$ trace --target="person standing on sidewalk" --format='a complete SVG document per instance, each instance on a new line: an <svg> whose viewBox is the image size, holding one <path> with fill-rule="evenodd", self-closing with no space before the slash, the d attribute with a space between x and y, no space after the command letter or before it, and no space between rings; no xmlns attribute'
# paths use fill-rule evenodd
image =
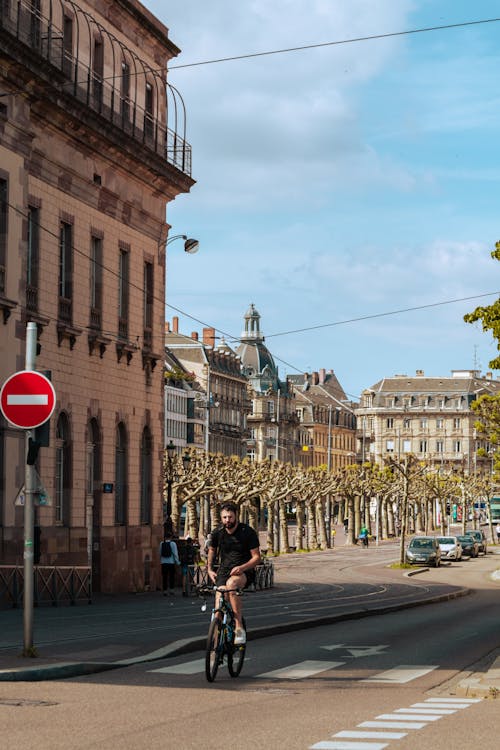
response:
<svg viewBox="0 0 500 750"><path fill-rule="evenodd" d="M500 521L496 526L495 530L497 539L497 543L500 544Z"/></svg>
<svg viewBox="0 0 500 750"><path fill-rule="evenodd" d="M185 543L180 546L179 553L181 562L182 584L182 593L183 597L187 597L189 594L189 568L195 565L195 563L199 562L199 549L194 545L193 540L190 536L186 536Z"/></svg>
<svg viewBox="0 0 500 750"><path fill-rule="evenodd" d="M166 532L163 543L162 541L159 548L162 577L162 588L164 596L170 595L174 596L176 565L180 564L177 544L173 541L171 532Z"/></svg>

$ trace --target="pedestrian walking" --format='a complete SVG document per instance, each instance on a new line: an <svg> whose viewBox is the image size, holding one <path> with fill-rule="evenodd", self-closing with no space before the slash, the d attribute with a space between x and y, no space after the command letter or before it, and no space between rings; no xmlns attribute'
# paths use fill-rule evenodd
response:
<svg viewBox="0 0 500 750"><path fill-rule="evenodd" d="M162 577L162 588L164 596L170 595L174 596L176 565L180 564L178 549L176 544L168 530L159 548Z"/></svg>
<svg viewBox="0 0 500 750"><path fill-rule="evenodd" d="M497 543L500 544L500 521L496 526L495 530L497 539Z"/></svg>

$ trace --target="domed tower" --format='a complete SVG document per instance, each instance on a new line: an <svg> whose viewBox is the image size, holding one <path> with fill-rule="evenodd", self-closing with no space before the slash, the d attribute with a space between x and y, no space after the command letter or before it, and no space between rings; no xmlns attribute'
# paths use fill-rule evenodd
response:
<svg viewBox="0 0 500 750"><path fill-rule="evenodd" d="M241 336L241 342L236 351L242 361L242 372L249 380L255 392L260 393L265 393L271 390L276 392L279 388L278 371L272 356L264 343L264 337L260 329L260 315L252 303L244 316L245 324L245 329Z"/></svg>

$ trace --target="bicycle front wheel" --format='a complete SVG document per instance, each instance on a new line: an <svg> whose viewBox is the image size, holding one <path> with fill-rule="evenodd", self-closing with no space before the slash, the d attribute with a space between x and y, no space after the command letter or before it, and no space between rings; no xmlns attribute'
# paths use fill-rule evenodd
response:
<svg viewBox="0 0 500 750"><path fill-rule="evenodd" d="M222 653L223 640L222 623L216 618L211 621L209 628L206 645L205 667L206 679L210 682L214 681L217 673Z"/></svg>
<svg viewBox="0 0 500 750"><path fill-rule="evenodd" d="M242 669L244 661L246 648L246 643L241 645L235 645L232 642L229 648L227 657L228 659L228 670L231 677L238 677ZM243 625L246 632L246 623L243 618ZM234 642L234 635L233 640Z"/></svg>

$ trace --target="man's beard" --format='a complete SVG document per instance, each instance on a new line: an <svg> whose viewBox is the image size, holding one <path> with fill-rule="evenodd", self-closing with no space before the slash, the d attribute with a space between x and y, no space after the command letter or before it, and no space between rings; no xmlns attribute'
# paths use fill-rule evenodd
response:
<svg viewBox="0 0 500 750"><path fill-rule="evenodd" d="M234 529L236 526L236 520L234 521L226 522L225 527L227 529Z"/></svg>

